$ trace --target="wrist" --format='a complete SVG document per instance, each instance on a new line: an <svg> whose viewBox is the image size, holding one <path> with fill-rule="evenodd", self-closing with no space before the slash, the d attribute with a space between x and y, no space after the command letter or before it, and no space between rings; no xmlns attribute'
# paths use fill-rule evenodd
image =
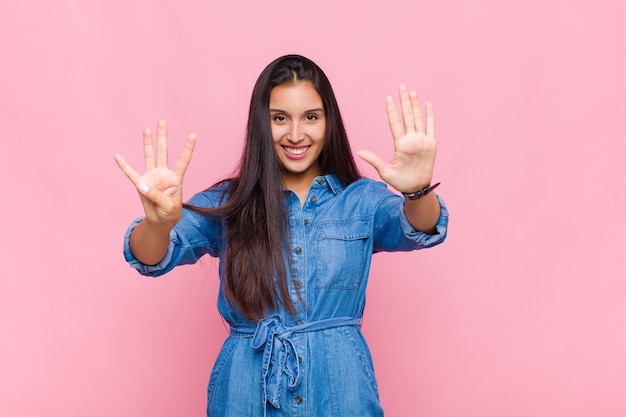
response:
<svg viewBox="0 0 626 417"><path fill-rule="evenodd" d="M144 231L154 236L167 235L168 237L171 230L172 230L176 223L166 223L159 221L154 221L148 217L145 217L141 223L137 226L141 226Z"/></svg>

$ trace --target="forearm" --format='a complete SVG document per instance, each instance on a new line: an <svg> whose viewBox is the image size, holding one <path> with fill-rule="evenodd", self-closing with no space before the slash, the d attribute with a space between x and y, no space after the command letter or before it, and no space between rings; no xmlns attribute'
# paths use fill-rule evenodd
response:
<svg viewBox="0 0 626 417"><path fill-rule="evenodd" d="M132 254L138 261L146 265L156 265L164 258L167 252L169 244L169 235L172 228L168 225L151 223L144 219L133 229L129 243Z"/></svg>
<svg viewBox="0 0 626 417"><path fill-rule="evenodd" d="M441 208L435 193L432 192L418 200L406 200L404 210L408 221L415 230L429 234L435 234L437 222L440 216Z"/></svg>

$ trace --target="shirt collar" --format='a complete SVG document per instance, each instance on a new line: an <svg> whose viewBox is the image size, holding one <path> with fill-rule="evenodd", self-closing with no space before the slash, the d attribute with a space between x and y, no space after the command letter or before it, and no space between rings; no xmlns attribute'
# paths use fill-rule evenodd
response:
<svg viewBox="0 0 626 417"><path fill-rule="evenodd" d="M344 187L341 183L335 176L331 174L326 174L328 175L321 176L326 182L329 186L330 189L335 195L343 191Z"/></svg>
<svg viewBox="0 0 626 417"><path fill-rule="evenodd" d="M313 180L313 184L317 183L321 184L326 183L331 192L336 195L342 192L345 188L339 180L332 174L326 174L328 175L318 176ZM282 190L287 194L291 191L287 189Z"/></svg>

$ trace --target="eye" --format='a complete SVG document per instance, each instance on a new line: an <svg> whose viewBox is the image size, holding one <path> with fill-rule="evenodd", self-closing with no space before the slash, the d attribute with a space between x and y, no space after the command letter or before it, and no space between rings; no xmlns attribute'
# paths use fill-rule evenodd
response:
<svg viewBox="0 0 626 417"><path fill-rule="evenodd" d="M286 121L286 118L282 115L275 115L273 118L274 122L278 123L282 123Z"/></svg>
<svg viewBox="0 0 626 417"><path fill-rule="evenodd" d="M304 118L308 121L313 121L318 120L318 116L314 114L309 114Z"/></svg>

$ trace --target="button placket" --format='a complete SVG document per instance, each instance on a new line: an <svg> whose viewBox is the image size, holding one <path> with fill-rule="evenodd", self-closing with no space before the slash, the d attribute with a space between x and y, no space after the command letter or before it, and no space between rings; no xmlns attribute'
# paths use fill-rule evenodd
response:
<svg viewBox="0 0 626 417"><path fill-rule="evenodd" d="M297 394L292 397L291 415L294 417L304 417L306 414L304 397L301 395L297 395Z"/></svg>
<svg viewBox="0 0 626 417"><path fill-rule="evenodd" d="M306 230L304 226L306 224L305 213L300 204L300 200L292 192L290 201L288 202L291 220L290 235L291 246L290 267L289 292L292 301L298 311L304 309L304 305L302 305L302 300L306 298L305 287L301 281L307 270L306 259L303 252L305 247L306 237Z"/></svg>

